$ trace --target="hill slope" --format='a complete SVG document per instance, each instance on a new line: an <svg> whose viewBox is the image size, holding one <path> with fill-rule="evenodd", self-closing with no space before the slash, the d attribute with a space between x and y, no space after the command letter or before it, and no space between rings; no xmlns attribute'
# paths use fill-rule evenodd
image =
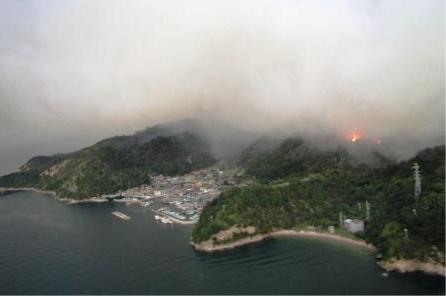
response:
<svg viewBox="0 0 446 296"><path fill-rule="evenodd" d="M129 136L119 136L103 140L92 146L73 153L34 157L21 167L20 171L0 177L0 187L33 187L41 189L54 191L61 197L81 199L100 195L150 182L150 175L155 174L176 175L212 165L215 161L209 146L204 139L185 130L174 131L170 128L160 125Z"/></svg>
<svg viewBox="0 0 446 296"><path fill-rule="evenodd" d="M193 232L193 241L197 243L211 239L217 233L235 226L242 227L255 226L256 233L238 233L233 240L259 233L266 233L278 228L282 229L315 227L321 231L326 231L329 225L339 226L339 212L348 218L366 219L365 200L371 204L370 220L366 222L366 230L362 237L376 246L385 258L399 257L426 260L430 258L444 263L444 196L445 192L444 179L444 160L445 147L441 146L424 150L412 159L397 163L378 154L374 156L377 163L374 167L358 163L345 150L323 151L308 146L299 139L288 139L277 145L255 145L249 148L242 154L241 163L255 180L252 185L244 188L238 188L222 193L221 197L205 208ZM414 196L414 186L411 167L414 162L418 162L422 169L423 192L417 201ZM408 229L408 239L405 238L404 229Z"/></svg>

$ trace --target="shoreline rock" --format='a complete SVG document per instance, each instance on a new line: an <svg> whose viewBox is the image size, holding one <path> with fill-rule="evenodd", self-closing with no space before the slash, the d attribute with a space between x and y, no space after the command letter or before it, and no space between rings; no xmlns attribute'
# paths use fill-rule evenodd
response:
<svg viewBox="0 0 446 296"><path fill-rule="evenodd" d="M196 243L192 242L191 243L195 250L208 253L212 253L216 252L225 251L238 248L244 246L260 242L271 237L268 235L258 234L253 236L243 238L230 243L220 244L215 245L212 240L208 240L200 243Z"/></svg>
<svg viewBox="0 0 446 296"><path fill-rule="evenodd" d="M414 259L391 259L389 260L381 261L377 264L386 271L392 271L402 273L407 273L411 272L420 271L430 274L439 275L445 277L446 275L446 271L445 266L440 263L431 261L427 262L422 262L418 260Z"/></svg>
<svg viewBox="0 0 446 296"><path fill-rule="evenodd" d="M243 227L235 225L230 228L225 230L222 230L217 233L212 235L209 240L203 241L199 243L194 243L192 240L191 243L195 250L205 252L211 253L216 251L220 251L232 249L246 245L261 241L269 237L269 234L256 234L256 227L252 226ZM248 236L233 241L234 235L239 235L241 234L247 234Z"/></svg>

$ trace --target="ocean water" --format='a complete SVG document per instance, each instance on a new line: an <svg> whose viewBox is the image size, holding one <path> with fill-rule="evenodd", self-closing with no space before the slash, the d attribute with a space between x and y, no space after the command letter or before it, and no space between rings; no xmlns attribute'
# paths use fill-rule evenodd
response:
<svg viewBox="0 0 446 296"><path fill-rule="evenodd" d="M443 277L428 276L421 273L405 275L390 273L388 277L383 276L374 259L366 250L343 243L315 238L280 238L223 253L209 255L195 252L188 243L193 226L157 224L150 209L113 203L97 204L68 205L58 202L50 196L28 192L0 195L0 294L7 294L445 294L445 281ZM120 220L110 213L117 209L132 217L129 221Z"/></svg>

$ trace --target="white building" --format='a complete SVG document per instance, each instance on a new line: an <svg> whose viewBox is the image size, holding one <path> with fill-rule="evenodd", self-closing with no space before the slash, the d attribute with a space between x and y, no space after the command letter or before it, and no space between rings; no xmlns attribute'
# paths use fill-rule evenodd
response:
<svg viewBox="0 0 446 296"><path fill-rule="evenodd" d="M344 228L348 230L349 232L353 233L364 232L364 222L363 220L355 219L345 219L344 222Z"/></svg>

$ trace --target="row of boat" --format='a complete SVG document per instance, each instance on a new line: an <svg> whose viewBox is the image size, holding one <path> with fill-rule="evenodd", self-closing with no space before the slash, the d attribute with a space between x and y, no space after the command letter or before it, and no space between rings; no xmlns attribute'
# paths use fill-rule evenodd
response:
<svg viewBox="0 0 446 296"><path fill-rule="evenodd" d="M159 216L160 215L156 215L154 216L155 220L159 221L165 224L172 224L173 222L172 220L167 217Z"/></svg>
<svg viewBox="0 0 446 296"><path fill-rule="evenodd" d="M152 203L153 205L153 201L149 201L145 202L142 202L141 205L143 207L149 207Z"/></svg>

